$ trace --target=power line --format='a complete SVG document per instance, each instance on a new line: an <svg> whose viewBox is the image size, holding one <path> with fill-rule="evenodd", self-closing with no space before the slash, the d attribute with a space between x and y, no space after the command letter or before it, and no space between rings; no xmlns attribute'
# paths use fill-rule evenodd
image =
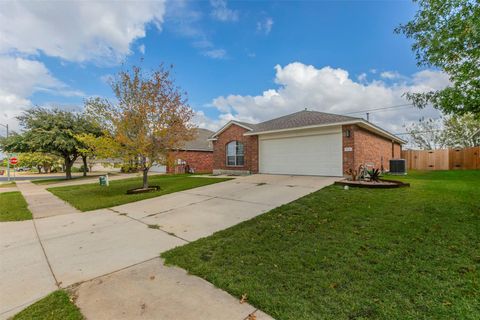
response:
<svg viewBox="0 0 480 320"><path fill-rule="evenodd" d="M422 131L418 131L412 133L415 134L418 133L431 133L435 132L442 131L442 129L436 129L434 130ZM409 132L404 132L402 133L394 133L394 135L404 135L413 134L411 133Z"/></svg>
<svg viewBox="0 0 480 320"><path fill-rule="evenodd" d="M353 114L369 112L376 111L392 109L396 108L405 107L410 107L414 105L411 103L408 104L403 104L390 106L375 108L371 109L367 109L353 112L345 113L343 113L347 115L349 114Z"/></svg>

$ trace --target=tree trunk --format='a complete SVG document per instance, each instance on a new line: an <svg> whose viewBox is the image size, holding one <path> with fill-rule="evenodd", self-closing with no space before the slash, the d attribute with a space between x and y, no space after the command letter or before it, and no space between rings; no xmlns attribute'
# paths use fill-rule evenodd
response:
<svg viewBox="0 0 480 320"><path fill-rule="evenodd" d="M37 166L38 173L41 174L42 172L42 166Z"/></svg>
<svg viewBox="0 0 480 320"><path fill-rule="evenodd" d="M148 168L144 168L143 173L143 187L144 189L148 188Z"/></svg>
<svg viewBox="0 0 480 320"><path fill-rule="evenodd" d="M65 167L66 179L68 180L72 179L72 174L71 169L75 160L71 160L69 156L66 156L64 159L65 163Z"/></svg>
<svg viewBox="0 0 480 320"><path fill-rule="evenodd" d="M146 157L142 157L141 162L142 162L143 180L143 189L147 189L148 187L148 173L149 169L147 166L147 161Z"/></svg>
<svg viewBox="0 0 480 320"><path fill-rule="evenodd" d="M87 176L87 157L82 155L83 167L83 175L84 177Z"/></svg>

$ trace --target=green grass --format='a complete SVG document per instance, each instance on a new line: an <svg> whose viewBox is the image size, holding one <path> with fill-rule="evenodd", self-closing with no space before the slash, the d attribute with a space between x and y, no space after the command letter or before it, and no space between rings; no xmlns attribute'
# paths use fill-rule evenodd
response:
<svg viewBox="0 0 480 320"><path fill-rule="evenodd" d="M229 179L216 178L194 177L187 175L154 175L149 177L149 185L159 185L161 189L154 192L127 195L126 190L141 187L142 183L142 178L140 177L111 181L109 187L99 185L98 183L73 186L56 187L47 189L55 195L68 202L76 208L82 211L87 211L101 208L105 208L159 196L167 194L229 180Z"/></svg>
<svg viewBox="0 0 480 320"><path fill-rule="evenodd" d="M415 172L405 177L395 178L412 184L410 188L390 189L372 189L352 188L345 190L338 186L331 186L228 229L162 254L168 264L175 264L240 298L246 292L250 303L280 320L289 319L480 319L480 171L432 172Z"/></svg>
<svg viewBox="0 0 480 320"><path fill-rule="evenodd" d="M31 320L35 319L50 320L80 320L84 318L79 309L71 302L68 294L64 290L59 290L54 292L30 306L14 316L12 320Z"/></svg>
<svg viewBox="0 0 480 320"><path fill-rule="evenodd" d="M27 204L21 193L17 191L9 192L0 193L0 222L11 221L16 221L27 220L32 219L32 215L28 208L27 209Z"/></svg>
<svg viewBox="0 0 480 320"><path fill-rule="evenodd" d="M3 182L5 183L0 183L0 188L8 188L15 187L16 185L16 183L14 182Z"/></svg>

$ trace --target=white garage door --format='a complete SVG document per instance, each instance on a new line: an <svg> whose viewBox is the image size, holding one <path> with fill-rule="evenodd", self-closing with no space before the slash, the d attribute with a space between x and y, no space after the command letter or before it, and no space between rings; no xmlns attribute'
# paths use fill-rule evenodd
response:
<svg viewBox="0 0 480 320"><path fill-rule="evenodd" d="M260 173L280 174L307 175L342 176L342 133L335 133L305 136L301 137L292 137L272 139L264 139L260 138L259 145L259 169Z"/></svg>

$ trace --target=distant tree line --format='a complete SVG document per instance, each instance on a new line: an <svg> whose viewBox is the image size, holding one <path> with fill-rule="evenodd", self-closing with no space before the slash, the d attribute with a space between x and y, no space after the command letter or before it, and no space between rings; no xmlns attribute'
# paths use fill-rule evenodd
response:
<svg viewBox="0 0 480 320"><path fill-rule="evenodd" d="M471 147L480 145L480 134L476 134L480 129L480 119L476 117L470 112L461 116L448 116L436 120L430 119L422 119L406 127L410 144L414 147L426 150L432 150L444 148L454 148L458 147L463 148Z"/></svg>

